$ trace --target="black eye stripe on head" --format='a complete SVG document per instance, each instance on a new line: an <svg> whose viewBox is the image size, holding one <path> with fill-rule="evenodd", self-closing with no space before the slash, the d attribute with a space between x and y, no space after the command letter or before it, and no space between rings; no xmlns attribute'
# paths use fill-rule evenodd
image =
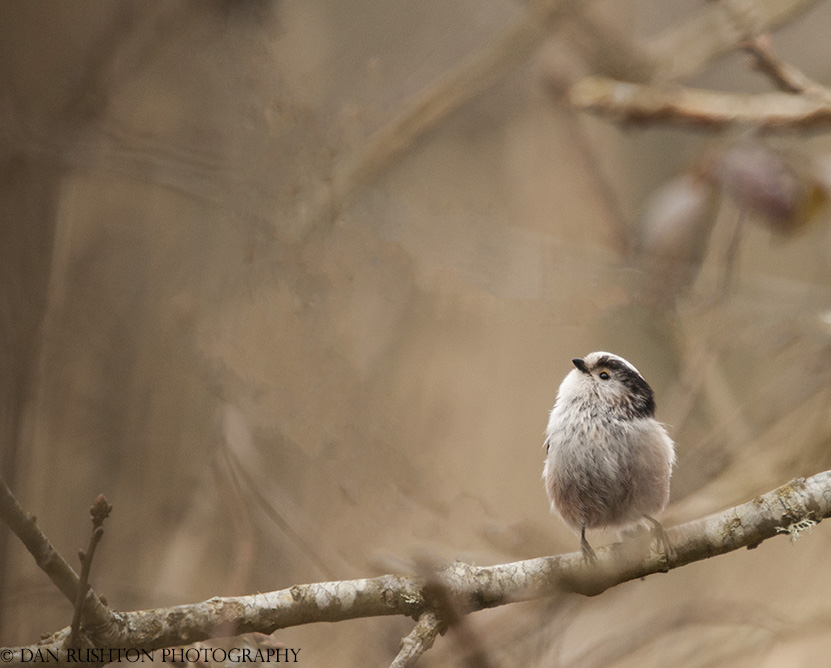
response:
<svg viewBox="0 0 831 668"><path fill-rule="evenodd" d="M634 370L629 366L620 360L604 356L599 358L595 364L596 369L604 367L609 370L625 373L635 374Z"/></svg>
<svg viewBox="0 0 831 668"><path fill-rule="evenodd" d="M604 356L597 360L595 368L604 368L611 372L627 389L631 398L626 412L632 417L653 417L656 409L653 391L646 381L632 367L617 359Z"/></svg>

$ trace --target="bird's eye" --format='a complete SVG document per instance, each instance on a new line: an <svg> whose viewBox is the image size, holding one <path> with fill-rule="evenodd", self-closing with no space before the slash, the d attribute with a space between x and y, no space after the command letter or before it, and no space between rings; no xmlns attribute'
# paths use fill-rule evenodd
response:
<svg viewBox="0 0 831 668"><path fill-rule="evenodd" d="M610 374L606 371L602 371L598 374L601 379L606 380L610 379Z"/></svg>

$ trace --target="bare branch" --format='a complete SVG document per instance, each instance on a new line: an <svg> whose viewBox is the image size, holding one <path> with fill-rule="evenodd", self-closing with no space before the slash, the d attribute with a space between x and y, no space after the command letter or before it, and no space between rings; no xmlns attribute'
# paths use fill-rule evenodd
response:
<svg viewBox="0 0 831 668"><path fill-rule="evenodd" d="M603 77L588 77L575 84L569 93L571 102L576 108L592 112L618 122L637 123L658 122L715 129L719 129L732 124L745 124L769 131L823 127L831 123L831 95L795 95L779 92L755 95L726 93L679 87L659 87L622 82Z"/></svg>
<svg viewBox="0 0 831 668"><path fill-rule="evenodd" d="M647 552L637 540L598 549L596 566L588 566L578 552L480 568L456 561L438 574L455 609L467 613L519 601L537 599L568 591L593 597L618 584L746 547L751 549L779 534L788 534L793 538L831 515L831 470L806 479L799 478L751 501L712 516L667 529L667 535L672 548L670 554ZM432 611L424 594L425 578L390 575L375 578L301 585L278 591L247 596L211 599L201 603L168 608L114 614L115 622L105 629L87 628L87 638L95 647L149 650L184 645L212 637L220 629L232 629L239 634L257 631L268 634L281 628L316 622L399 614L420 618L419 627L403 643L400 666L413 665L407 657L424 651L439 629L437 617L424 616ZM64 644L69 634L68 627L35 646L14 649L11 664L22 664L25 651L50 650L65 658Z"/></svg>
<svg viewBox="0 0 831 668"><path fill-rule="evenodd" d="M588 77L576 83L569 92L570 101L576 108L592 112L619 122L634 123L663 123L719 129L730 124L743 124L770 131L822 126L831 122L831 90L811 80L796 68L775 58L767 44L768 38L759 34L796 17L814 4L813 0L758 0L737 6L731 2L708 2L696 16L667 31L650 42L646 49L654 64L651 80L654 84L624 82L601 76ZM784 92L763 95L735 94L671 86L666 83L697 72L710 60L739 46L754 56L758 67Z"/></svg>

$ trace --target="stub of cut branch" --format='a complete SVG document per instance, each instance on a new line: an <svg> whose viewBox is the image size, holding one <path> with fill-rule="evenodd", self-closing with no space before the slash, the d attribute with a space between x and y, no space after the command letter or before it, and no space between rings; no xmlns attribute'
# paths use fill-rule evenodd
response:
<svg viewBox="0 0 831 668"><path fill-rule="evenodd" d="M781 92L761 94L737 94L695 89L679 86L655 86L623 82L604 77L587 77L576 83L569 92L570 103L576 108L622 123L662 123L719 129L732 124L753 126L768 131L816 128L831 125L831 94L827 91L798 95Z"/></svg>
<svg viewBox="0 0 831 668"><path fill-rule="evenodd" d="M426 611L421 616L411 632L402 640L400 652L391 664L389 668L408 668L414 665L425 652L431 648L441 629L441 623L435 613L431 611Z"/></svg>

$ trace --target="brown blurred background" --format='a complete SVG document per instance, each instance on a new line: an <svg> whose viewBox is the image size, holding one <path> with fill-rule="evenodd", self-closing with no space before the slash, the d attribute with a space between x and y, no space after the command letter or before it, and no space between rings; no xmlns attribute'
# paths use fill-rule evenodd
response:
<svg viewBox="0 0 831 668"><path fill-rule="evenodd" d="M694 173L746 137L652 127L630 131L570 110L558 90L600 66L585 55L606 39L646 40L699 9L690 2L645 0L591 4L596 30L567 17L522 61L393 156L380 157L371 178L355 183L332 218L326 206L330 186L378 129L394 121L420 92L492 42L527 9L522 2L287 1L243 0L75 2L6 0L0 8L0 424L2 476L71 563L89 532L88 507L101 491L115 507L93 567L92 585L117 609L131 610L283 588L298 583L407 571L413 558L498 563L577 549L578 541L549 511L540 479L547 412L572 358L600 348L619 353L635 363L658 392L658 414L679 444L668 525L722 509L797 477L831 468L831 280L827 207L789 218L778 231L725 195L708 189L690 215L666 213L693 193L669 194L668 206L657 200L677 175ZM611 590L601 596L511 605L473 615L471 625L494 662L507 666L820 666L831 651L831 530L823 524L793 545L785 538ZM0 645L23 644L70 624L71 608L8 530L0 531ZM300 652L303 666L388 665L412 620L384 618L284 629L274 637ZM820 3L774 34L776 52L822 82L829 82L831 5ZM742 54L733 54L685 82L694 86L754 92L772 88ZM762 140L800 169L831 154L827 132ZM682 231L668 261L643 241L661 221ZM458 665L453 639L441 638L419 665ZM825 183L819 167L792 177Z"/></svg>

